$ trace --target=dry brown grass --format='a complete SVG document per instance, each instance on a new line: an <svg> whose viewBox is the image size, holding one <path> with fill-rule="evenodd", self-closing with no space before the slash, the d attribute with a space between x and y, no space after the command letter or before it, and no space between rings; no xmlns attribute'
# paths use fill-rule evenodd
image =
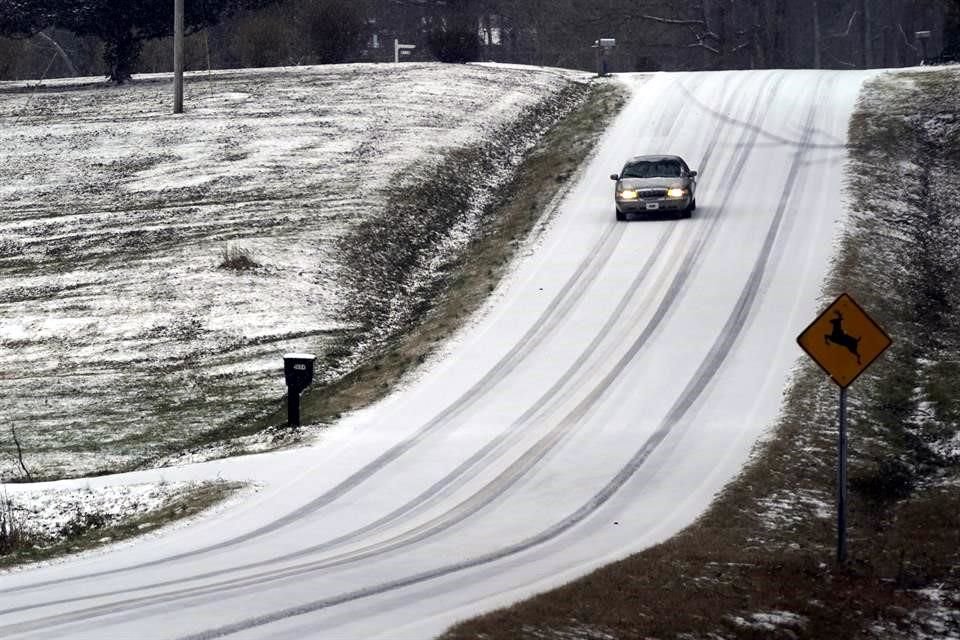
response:
<svg viewBox="0 0 960 640"><path fill-rule="evenodd" d="M2 486L0 486L0 558L12 553L30 543L29 537L25 535L22 523Z"/></svg>
<svg viewBox="0 0 960 640"><path fill-rule="evenodd" d="M250 250L246 248L227 244L221 252L220 259L219 268L222 269L240 272L255 269L260 266L254 259Z"/></svg>

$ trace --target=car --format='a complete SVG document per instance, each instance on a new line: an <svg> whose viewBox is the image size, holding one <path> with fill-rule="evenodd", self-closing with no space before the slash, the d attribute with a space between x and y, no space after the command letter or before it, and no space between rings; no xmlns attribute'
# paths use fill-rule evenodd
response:
<svg viewBox="0 0 960 640"><path fill-rule="evenodd" d="M692 171L681 157L673 155L646 155L630 158L619 173L610 176L616 182L615 195L616 219L621 221L634 217L647 217L671 214L689 218L696 207L696 183L697 171Z"/></svg>

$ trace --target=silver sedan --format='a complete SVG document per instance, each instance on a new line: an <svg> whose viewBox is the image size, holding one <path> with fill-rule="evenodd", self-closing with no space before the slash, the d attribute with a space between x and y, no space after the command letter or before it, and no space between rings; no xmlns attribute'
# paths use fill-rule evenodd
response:
<svg viewBox="0 0 960 640"><path fill-rule="evenodd" d="M624 220L634 217L643 217L673 214L683 217L690 217L696 208L696 199L695 195L697 171L691 171L683 159L677 156L660 155L656 156L640 156L629 159L619 174L612 175L611 179L616 181L615 199L617 220Z"/></svg>

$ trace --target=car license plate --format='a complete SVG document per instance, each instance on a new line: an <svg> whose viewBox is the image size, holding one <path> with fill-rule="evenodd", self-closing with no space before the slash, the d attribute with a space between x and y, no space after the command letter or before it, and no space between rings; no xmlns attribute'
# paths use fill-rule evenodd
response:
<svg viewBox="0 0 960 640"><path fill-rule="evenodd" d="M659 209L659 203L648 203L645 205L647 210L655 210Z"/></svg>

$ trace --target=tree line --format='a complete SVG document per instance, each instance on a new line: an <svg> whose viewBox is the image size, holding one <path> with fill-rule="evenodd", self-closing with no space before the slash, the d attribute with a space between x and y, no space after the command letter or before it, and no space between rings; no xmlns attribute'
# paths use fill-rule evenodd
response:
<svg viewBox="0 0 960 640"><path fill-rule="evenodd" d="M614 71L756 68L859 68L909 66L944 51L960 54L960 0L352 0L186 0L187 69L235 68L391 60L394 38L417 46L413 59L459 62L486 60L589 69L596 67L594 40L615 37L618 45L609 62ZM172 70L173 0L0 0L0 80L100 74L122 83L136 73ZM930 39L917 39L917 31L931 31Z"/></svg>

